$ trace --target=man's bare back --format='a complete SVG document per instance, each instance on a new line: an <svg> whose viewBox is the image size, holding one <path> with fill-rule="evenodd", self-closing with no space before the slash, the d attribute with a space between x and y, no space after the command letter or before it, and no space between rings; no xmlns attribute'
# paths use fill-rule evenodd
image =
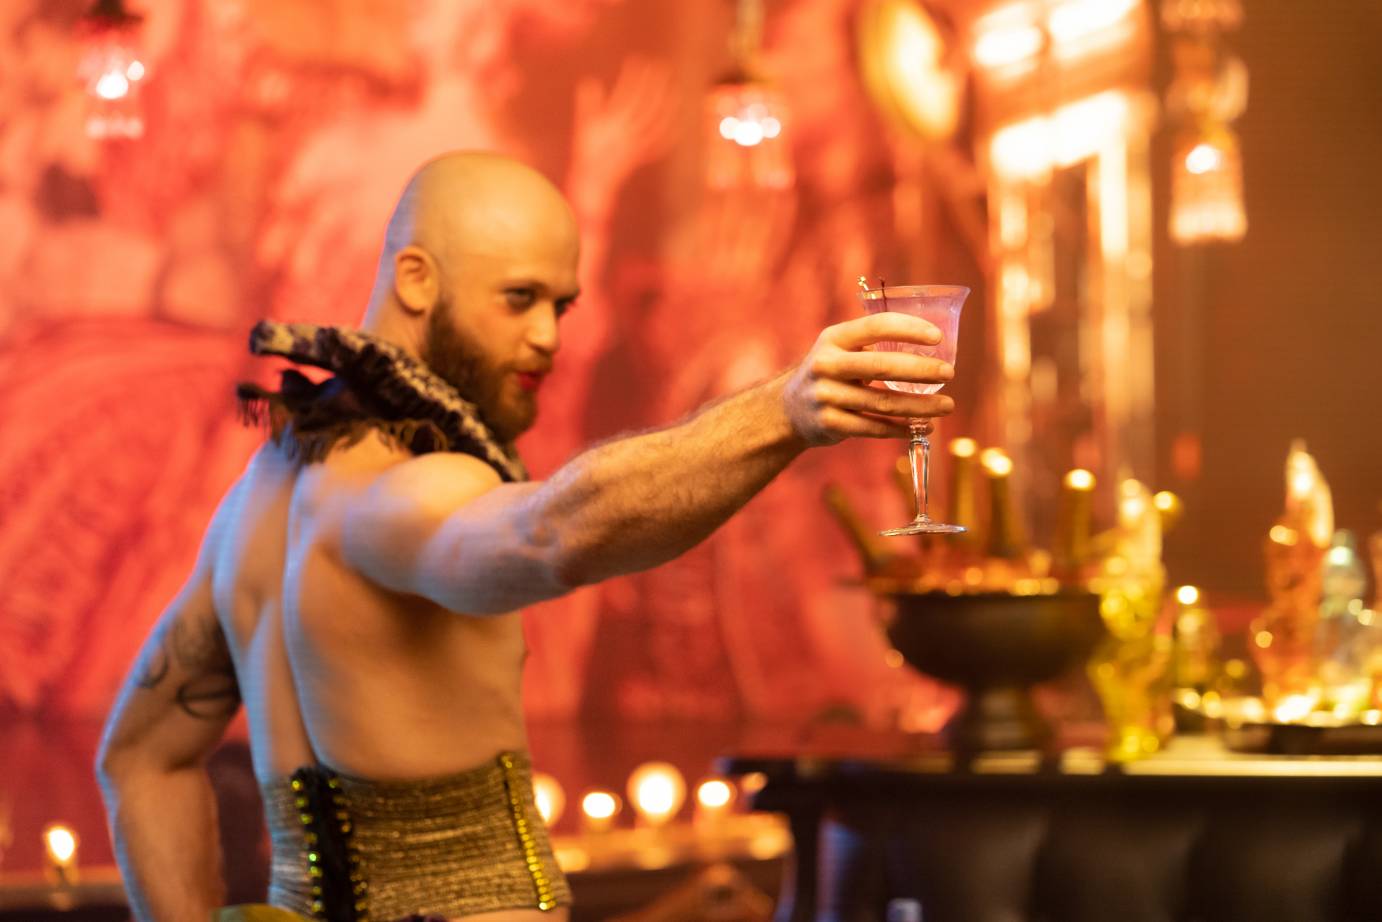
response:
<svg viewBox="0 0 1382 922"><path fill-rule="evenodd" d="M412 457L379 439L368 438L309 468L298 468L273 445L261 447L219 511L208 536L214 606L245 704L257 777L264 785L284 778L303 765L322 763L351 776L384 780L431 777L463 771L526 746L519 688L524 650L519 614L462 618L424 599L380 589L342 563L341 528L379 473ZM562 919L567 915L521 910L467 916L474 920Z"/></svg>
<svg viewBox="0 0 1382 922"><path fill-rule="evenodd" d="M301 473L290 512L285 591L285 634L305 722L316 758L340 772L362 778L405 779L442 775L474 767L503 752L526 749L520 693L524 644L519 614L461 617L420 596L383 589L346 563L343 531L381 473L411 458L376 438L368 438Z"/></svg>

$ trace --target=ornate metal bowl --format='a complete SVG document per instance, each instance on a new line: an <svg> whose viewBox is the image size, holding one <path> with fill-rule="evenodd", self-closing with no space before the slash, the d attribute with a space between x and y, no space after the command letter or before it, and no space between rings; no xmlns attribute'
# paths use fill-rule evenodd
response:
<svg viewBox="0 0 1382 922"><path fill-rule="evenodd" d="M941 592L888 592L896 604L896 613L887 634L906 662L924 674L958 686L967 693L966 702L944 729L952 746L963 751L1042 748L1052 737L1052 728L1036 708L1031 695L1031 686L1057 677L1086 661L1104 632L1097 595L1079 591L1034 596L999 593L948 594Z"/></svg>

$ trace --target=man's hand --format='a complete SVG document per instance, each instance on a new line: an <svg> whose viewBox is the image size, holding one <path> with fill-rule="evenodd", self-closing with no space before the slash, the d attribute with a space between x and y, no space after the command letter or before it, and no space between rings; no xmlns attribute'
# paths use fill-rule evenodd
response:
<svg viewBox="0 0 1382 922"><path fill-rule="evenodd" d="M910 394L869 385L873 381L943 383L953 379L953 366L938 359L901 352L867 351L869 346L883 341L933 346L941 341L940 329L923 319L895 312L885 312L846 321L823 330L814 347L788 379L783 395L785 410L797 435L810 445L829 445L850 437L893 438L908 435L907 419L946 415L954 409L953 399L941 394Z"/></svg>

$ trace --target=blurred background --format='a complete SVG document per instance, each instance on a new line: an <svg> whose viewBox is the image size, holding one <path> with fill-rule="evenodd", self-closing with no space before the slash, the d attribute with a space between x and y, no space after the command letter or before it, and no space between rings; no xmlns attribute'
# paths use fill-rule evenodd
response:
<svg viewBox="0 0 1382 922"><path fill-rule="evenodd" d="M1066 0L1062 3L973 0L220 0L5 0L0 12L0 820L13 844L0 869L41 862L35 829L61 814L81 826L91 849L105 848L89 767L96 729L138 644L184 577L213 508L262 438L234 416L233 383L266 373L245 351L248 328L262 318L354 325L365 306L388 213L408 175L427 158L456 147L500 150L530 162L566 190L583 228L583 297L565 324L563 354L522 452L539 478L597 438L665 422L802 357L824 325L861 314L855 279L967 284L952 417L938 423L936 504L947 508L947 442L960 435L1009 455L1016 515L1034 543L1051 541L1066 470L1094 472L1094 523L1111 525L1122 478L1177 493L1185 512L1163 547L1168 579L1198 585L1213 605L1243 612L1267 599L1262 539L1281 512L1288 445L1302 437L1332 488L1336 524L1365 536L1382 526L1382 267L1378 247L1382 4L1352 0ZM849 444L806 456L702 547L653 572L593 587L528 612L527 699L536 760L572 790L618 785L640 760L669 759L694 778L745 728L821 721L934 730L953 710L956 695L891 658L854 548L820 500L833 483L870 527L896 524L910 512L892 474L901 444Z"/></svg>

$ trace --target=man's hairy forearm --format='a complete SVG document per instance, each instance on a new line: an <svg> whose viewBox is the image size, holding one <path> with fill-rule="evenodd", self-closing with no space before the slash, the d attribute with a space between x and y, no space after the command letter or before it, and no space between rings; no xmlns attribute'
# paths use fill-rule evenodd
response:
<svg viewBox="0 0 1382 922"><path fill-rule="evenodd" d="M135 921L140 922L176 922L205 918L225 900L214 793L205 770L201 765L166 772L136 768L114 768L101 772L115 850Z"/></svg>
<svg viewBox="0 0 1382 922"><path fill-rule="evenodd" d="M568 586L589 584L612 576L646 569L674 558L705 538L760 490L806 448L782 409L782 391L788 375L784 375L712 405L674 426L609 442L583 453L554 474L533 497L542 527L553 530L549 537L557 551L560 580Z"/></svg>

